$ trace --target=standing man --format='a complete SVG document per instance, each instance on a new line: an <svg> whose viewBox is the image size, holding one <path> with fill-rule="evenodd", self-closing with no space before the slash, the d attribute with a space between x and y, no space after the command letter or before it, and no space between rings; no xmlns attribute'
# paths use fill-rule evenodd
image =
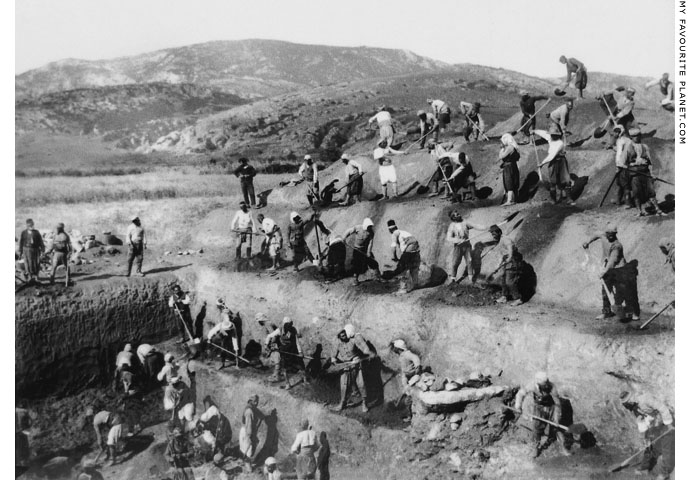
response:
<svg viewBox="0 0 690 480"><path fill-rule="evenodd" d="M361 201L360 197L363 189L363 181L362 177L364 172L360 163L350 159L348 155L344 153L341 157L341 161L345 164L345 172L347 188L344 201L339 204L342 206L348 206L352 203L357 203Z"/></svg>
<svg viewBox="0 0 690 480"><path fill-rule="evenodd" d="M628 165L633 199L639 211L638 215L642 217L647 215L646 208L647 204L651 204L655 211L656 215L663 216L667 215L660 208L657 202L656 197L650 152L648 146L641 143L641 132L639 128L633 127L629 131L632 141L632 145L634 157Z"/></svg>
<svg viewBox="0 0 690 480"><path fill-rule="evenodd" d="M40 258L43 254L45 250L43 239L39 231L34 228L34 221L31 219L26 219L26 229L21 232L19 246L20 254L25 261L26 278L29 283L38 282L40 273Z"/></svg>
<svg viewBox="0 0 690 480"><path fill-rule="evenodd" d="M169 298L168 306L174 310L176 315L186 326L191 335L193 328L190 305L191 305L191 300L188 294L181 289L180 285L177 284L173 286L172 294ZM185 343L185 329L183 325L180 331L181 337L179 343Z"/></svg>
<svg viewBox="0 0 690 480"><path fill-rule="evenodd" d="M256 226L252 215L246 202L242 201L240 204L240 210L237 211L231 223L231 228L237 235L236 258L241 259L241 248L244 243L248 243L246 250L246 257L251 258L252 243L253 235L256 231Z"/></svg>
<svg viewBox="0 0 690 480"><path fill-rule="evenodd" d="M517 199L520 182L520 172L517 164L520 158L520 154L517 143L510 133L504 133L501 138L501 147L499 154L500 167L502 171L503 183L506 199L505 203L501 204L504 206L510 206L515 204Z"/></svg>
<svg viewBox="0 0 690 480"><path fill-rule="evenodd" d="M531 96L526 90L521 90L520 108L523 115L521 122L522 127L520 131L524 135L525 139L524 143L527 143L532 132L536 127L536 102L545 100L549 97L539 95Z"/></svg>
<svg viewBox="0 0 690 480"><path fill-rule="evenodd" d="M660 250L665 257L665 263L671 264L670 265L675 274L675 246L673 240L666 237L662 237L659 242L659 246Z"/></svg>
<svg viewBox="0 0 690 480"><path fill-rule="evenodd" d="M234 172L235 176L240 178L240 184L245 203L250 205L254 208L259 208L256 204L255 194L253 182L253 179L256 175L256 171L254 167L248 164L248 159L244 157L239 159L240 165Z"/></svg>
<svg viewBox="0 0 690 480"><path fill-rule="evenodd" d="M647 447L641 463L636 470L636 474L649 474L657 463L660 467L660 472L656 480L669 480L675 466L675 424L672 410L663 402L648 394L638 394L625 391L620 394L622 405L634 415L639 432L643 435L644 441ZM661 455L661 461L657 460Z"/></svg>
<svg viewBox="0 0 690 480"><path fill-rule="evenodd" d="M65 279L65 287L69 286L70 278L69 260L72 250L71 240L68 234L64 230L64 223L58 223L56 227L55 235L53 239L53 243L51 249L48 253L53 252L52 265L50 279L50 284L54 283L55 274L58 266L64 266L66 274Z"/></svg>
<svg viewBox="0 0 690 480"><path fill-rule="evenodd" d="M236 327L229 317L232 313L220 298L217 304L220 311L222 320L218 323L208 332L207 337L208 341L224 349L220 354L221 358L221 364L218 368L218 370L225 368L226 359L232 360L229 355L233 356L235 361L235 367L239 369L239 364L240 346Z"/></svg>
<svg viewBox="0 0 690 480"><path fill-rule="evenodd" d="M293 211L290 215L290 219L291 221L288 227L288 235L289 247L293 252L293 267L295 272L299 272L299 266L301 265L305 258L313 263L316 262L306 242L305 230L306 222L303 221L298 213ZM316 233L318 236L318 230Z"/></svg>
<svg viewBox="0 0 690 480"><path fill-rule="evenodd" d="M515 409L522 414L522 407L525 397L530 393L534 402L532 416L539 417L560 424L560 419L562 410L561 401L557 389L549 379L545 372L537 372L534 378L534 382L526 386L521 387L516 396L515 403ZM535 443L533 454L533 458L538 457L540 453L549 446L554 429L560 445L562 454L566 456L571 456L572 454L565 445L565 433L561 430L533 417L533 440Z"/></svg>
<svg viewBox="0 0 690 480"><path fill-rule="evenodd" d="M564 136L566 133L566 129L569 122L569 116L571 111L573 107L573 98L568 98L564 104L550 112L547 116L551 123L551 126L555 126L560 132L561 136Z"/></svg>
<svg viewBox="0 0 690 480"><path fill-rule="evenodd" d="M388 183L392 184L394 196L398 197L397 180L397 174L390 155L404 155L406 152L399 151L386 146L382 140L378 145L373 154L374 160L379 162L379 175L382 188L383 198L388 200Z"/></svg>
<svg viewBox="0 0 690 480"><path fill-rule="evenodd" d="M485 124L480 112L481 105L480 102L469 103L467 102L461 102L459 110L461 114L465 116L465 126L463 131L463 135L467 143L469 143L471 134L474 133L476 142L478 140L480 135L484 135L485 128Z"/></svg>
<svg viewBox="0 0 690 480"><path fill-rule="evenodd" d="M147 241L144 228L141 226L141 222L138 216L132 217L132 222L127 229L126 238L126 242L129 248L127 277L131 276L131 271L135 258L136 260L136 275L143 277L144 273L142 272L143 254L144 251L147 247Z"/></svg>
<svg viewBox="0 0 690 480"><path fill-rule="evenodd" d="M483 225L475 224L465 221L458 210L452 210L449 215L451 222L448 227L446 237L446 241L453 245L453 249L450 254L449 259L449 278L450 282L459 282L461 277L459 268L464 257L466 266L470 280L474 284L476 280L471 255L472 246L469 240L469 231L473 229L481 231L487 230Z"/></svg>
<svg viewBox="0 0 690 480"><path fill-rule="evenodd" d="M635 154L631 139L625 133L625 128L618 124L613 127L612 137L615 141L615 146L616 150L615 157L615 163L617 171L616 176L617 194L617 198L611 202L618 205L628 204L628 208L634 208L631 192L630 175L628 168L628 164Z"/></svg>
<svg viewBox="0 0 690 480"><path fill-rule="evenodd" d="M503 236L502 230L496 225L490 225L489 231L493 239L497 244L502 260L498 270L502 270L502 287L503 295L497 301L497 303L505 303L512 299L511 306L518 306L524 303L520 292L518 286L522 270L522 255L518 250L513 240L508 236Z"/></svg>
<svg viewBox="0 0 690 480"><path fill-rule="evenodd" d="M416 238L408 232L401 230L396 226L395 221L390 219L387 224L392 240L391 246L392 260L397 263L395 274L399 274L408 271L409 273L409 284L406 289L402 280L401 283L399 293L409 293L418 287L418 273L421 262L420 253L420 247ZM398 257L398 249L400 252L400 257Z"/></svg>
<svg viewBox="0 0 690 480"><path fill-rule="evenodd" d="M566 204L574 206L576 203L572 196L570 174L565 149L565 143L562 139L562 132L560 128L555 125L552 125L549 133L543 130L535 130L534 134L548 141L548 156L537 166L540 170L544 165L548 165L548 179L550 196L554 204L558 204L566 196L568 200Z"/></svg>
<svg viewBox="0 0 690 480"><path fill-rule="evenodd" d="M307 198L310 206L312 206L314 202L318 202L319 198L319 189L318 170L317 166L310 155L305 155L304 160L298 171L298 175L305 180L308 189Z"/></svg>
<svg viewBox="0 0 690 480"><path fill-rule="evenodd" d="M564 55L562 55L559 60L562 64L566 65L567 74L564 89L569 85L574 73L575 77L575 87L579 92L579 97L583 99L583 91L586 87L588 81L586 68L583 63L573 57L574 58L568 58Z"/></svg>
<svg viewBox="0 0 690 480"><path fill-rule="evenodd" d="M385 105L380 107L378 113L373 116L367 121L370 126L375 121L377 122L379 129L379 143L383 141L386 147L390 147L392 144L395 132L392 126L392 118Z"/></svg>
<svg viewBox="0 0 690 480"><path fill-rule="evenodd" d="M606 226L604 233L598 232L582 245L584 249L588 249L590 244L598 240L602 242L602 252L603 264L599 275L602 281L602 314L596 317L597 321L617 315L612 310L607 291L613 294L616 309L620 321L626 317L623 307L624 300L627 307L633 310L631 320L639 320L640 310L637 295L636 273L629 272L625 268L627 263L624 254L623 246L617 237L617 227L609 222Z"/></svg>
<svg viewBox="0 0 690 480"><path fill-rule="evenodd" d="M173 477L177 480L194 480L195 478L189 459L193 457L194 453L191 448L188 440L180 426L174 426L172 430L170 439L165 452L165 457L174 469Z"/></svg>
<svg viewBox="0 0 690 480"><path fill-rule="evenodd" d="M448 105L443 101L439 99L434 100L428 97L427 102L431 107L433 115L438 119L441 132L445 132L445 127L450 124L451 120L451 111Z"/></svg>
<svg viewBox="0 0 690 480"><path fill-rule="evenodd" d="M361 334L355 332L354 325L348 324L336 335L339 341L335 355L331 360L331 364L348 364L341 370L340 389L341 395L339 405L332 410L339 412L346 408L348 399L353 388L359 390L362 400L362 411L365 413L369 411L367 404L367 392L361 366L362 361L375 357L375 355L368 347L367 342Z"/></svg>
<svg viewBox="0 0 690 480"><path fill-rule="evenodd" d="M280 267L281 253L283 249L283 238L281 230L274 220L267 218L262 214L259 214L257 219L265 236L261 248L261 253L263 254L267 253L272 262L272 266L268 270L273 271Z"/></svg>
<svg viewBox="0 0 690 480"><path fill-rule="evenodd" d="M230 423L227 417L221 413L217 406L211 397L207 395L203 400L205 411L200 415L199 420L203 425L203 430L210 432L214 439L211 444L214 454L220 453L224 453L226 445L232 441L232 431Z"/></svg>
<svg viewBox="0 0 690 480"><path fill-rule="evenodd" d="M301 345L299 341L300 336L290 317L285 316L281 327L274 330L267 336L265 342L268 350L273 351L276 347L280 355L280 360L277 369L274 364L274 373L271 381L278 381L282 375L285 379L285 384L282 388L288 390L292 388L288 374L288 369L292 365L296 366L298 370L302 371L303 377L303 381L307 383L306 369L305 369Z"/></svg>
<svg viewBox="0 0 690 480"><path fill-rule="evenodd" d="M437 118L434 114L426 112L423 110L418 110L417 115L420 121L420 149L424 149L425 143L429 135L434 134L434 143L438 143L439 131L439 122Z"/></svg>
<svg viewBox="0 0 690 480"><path fill-rule="evenodd" d="M239 433L240 451L244 459L244 471L250 474L253 470L253 457L257 454L256 449L258 445L258 430L264 416L262 412L258 409L259 395L252 395L249 399L242 415L242 425Z"/></svg>
<svg viewBox="0 0 690 480"><path fill-rule="evenodd" d="M164 367L163 355L152 345L144 343L138 346L136 353L143 370L148 385L150 386L156 382L156 377L158 373Z"/></svg>
<svg viewBox="0 0 690 480"><path fill-rule="evenodd" d="M291 447L291 453L297 454L296 471L298 480L303 480L314 479L317 467L315 453L319 446L315 431L311 427L308 420L304 419L301 423L301 431L297 433L295 440Z"/></svg>
<svg viewBox="0 0 690 480"><path fill-rule="evenodd" d="M353 249L352 264L354 272L354 285L359 285L359 276L363 274L368 270L370 259L374 260L373 250L374 228L373 221L369 218L365 218L362 224L351 227L344 234L346 243L349 236L354 236L352 248ZM380 272L377 268L376 275L380 278Z"/></svg>
<svg viewBox="0 0 690 480"><path fill-rule="evenodd" d="M664 97L661 101L661 107L669 111L674 111L674 84L669 79L669 74L665 72L659 80L652 80L645 85L645 90L658 85L661 93Z"/></svg>

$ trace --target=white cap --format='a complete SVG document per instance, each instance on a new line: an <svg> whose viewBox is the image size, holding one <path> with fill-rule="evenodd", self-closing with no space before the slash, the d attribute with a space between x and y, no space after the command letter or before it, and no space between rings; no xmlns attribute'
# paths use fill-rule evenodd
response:
<svg viewBox="0 0 690 480"><path fill-rule="evenodd" d="M394 339L393 345L394 347L402 350L406 350L407 348L405 341L401 339L396 339L395 341Z"/></svg>
<svg viewBox="0 0 690 480"><path fill-rule="evenodd" d="M340 156L341 160L350 160L350 158L348 154L344 153Z"/></svg>
<svg viewBox="0 0 690 480"><path fill-rule="evenodd" d="M300 215L296 212L294 211L290 213L290 220L293 221L294 221L295 218L299 216Z"/></svg>
<svg viewBox="0 0 690 480"><path fill-rule="evenodd" d="M347 337L349 338L353 338L355 335L355 330L353 325L351 324L346 324L343 329L345 332Z"/></svg>
<svg viewBox="0 0 690 480"><path fill-rule="evenodd" d="M273 457L268 457L265 461L265 466L268 466L277 465L277 462L275 458Z"/></svg>
<svg viewBox="0 0 690 480"><path fill-rule="evenodd" d="M374 160L377 160L384 157L385 156L384 151L382 148L375 148L373 156L374 156Z"/></svg>
<svg viewBox="0 0 690 480"><path fill-rule="evenodd" d="M373 221L369 218L365 218L362 225L365 229L369 227L369 226L373 227L374 225Z"/></svg>
<svg viewBox="0 0 690 480"><path fill-rule="evenodd" d="M128 343L128 344L125 345L123 351L126 352L131 352L132 350L132 345Z"/></svg>
<svg viewBox="0 0 690 480"><path fill-rule="evenodd" d="M234 324L228 319L224 319L221 324L221 328L224 330L229 330L234 328Z"/></svg>
<svg viewBox="0 0 690 480"><path fill-rule="evenodd" d="M132 222L140 218L136 215L134 215L131 219Z"/></svg>
<svg viewBox="0 0 690 480"><path fill-rule="evenodd" d="M310 160L313 158L308 154L304 156L304 160Z"/></svg>
<svg viewBox="0 0 690 480"><path fill-rule="evenodd" d="M540 371L535 374L535 380L537 384L543 384L547 382L548 381L548 377L546 373L547 372Z"/></svg>
<svg viewBox="0 0 690 480"><path fill-rule="evenodd" d="M172 353L167 352L164 356L164 360L165 362L169 362L173 360L174 358L172 354Z"/></svg>
<svg viewBox="0 0 690 480"><path fill-rule="evenodd" d="M286 316L285 316L282 321L283 325L290 323L292 323L292 319L290 317Z"/></svg>

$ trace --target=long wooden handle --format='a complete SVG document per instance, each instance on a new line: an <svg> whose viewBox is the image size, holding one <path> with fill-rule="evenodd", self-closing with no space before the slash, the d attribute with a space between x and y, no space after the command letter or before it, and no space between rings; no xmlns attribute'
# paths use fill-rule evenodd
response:
<svg viewBox="0 0 690 480"><path fill-rule="evenodd" d="M674 301L672 301L661 309L661 310L654 315L648 320L642 324L639 328L641 330L645 328L647 326L660 315L673 304L674 304Z"/></svg>
<svg viewBox="0 0 690 480"><path fill-rule="evenodd" d="M533 415L525 413L523 414L535 420L541 421L548 424L563 430L563 431L568 432L571 430L569 428L565 426L549 420ZM519 413L523 413L521 411L513 407L507 406L503 406L506 408Z"/></svg>
<svg viewBox="0 0 690 480"><path fill-rule="evenodd" d="M532 118L533 118L544 108L550 103L551 99L549 98L539 109L535 111L535 113L530 116L528 120L519 127L516 131L517 132L521 131L525 126L531 122Z"/></svg>
<svg viewBox="0 0 690 480"><path fill-rule="evenodd" d="M648 447L644 447L646 448L640 450L625 460L617 466L609 470L610 473L613 473L619 471L628 466L631 461L640 454L646 451ZM675 429L672 425L668 430L654 439L651 443L653 444L669 433L675 430Z"/></svg>

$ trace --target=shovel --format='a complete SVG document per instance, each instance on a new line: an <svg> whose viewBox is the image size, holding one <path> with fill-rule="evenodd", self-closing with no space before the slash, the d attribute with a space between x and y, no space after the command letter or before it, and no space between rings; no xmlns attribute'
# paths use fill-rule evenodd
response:
<svg viewBox="0 0 690 480"><path fill-rule="evenodd" d="M208 343L213 346L222 351L228 353L232 355L236 358L243 361L249 365L253 365L247 359L232 352L214 343L209 341Z"/></svg>
<svg viewBox="0 0 690 480"><path fill-rule="evenodd" d="M569 428L565 426L549 420L531 414L523 413L519 410L515 408L508 406L503 407L518 413L522 413L521 414L525 415L531 419L537 420L553 426L562 430L565 432L570 432Z"/></svg>
<svg viewBox="0 0 690 480"><path fill-rule="evenodd" d="M189 338L187 345L196 345L193 341L193 337L187 325L184 321L183 317L176 303L173 303L173 306L178 318L182 324Z"/></svg>
<svg viewBox="0 0 690 480"><path fill-rule="evenodd" d="M529 124L534 117L544 108L550 103L551 99L549 98L540 108L535 111L535 113L530 116L527 121L522 124L517 130L511 133L513 135L522 130L525 126Z"/></svg>
<svg viewBox="0 0 690 480"><path fill-rule="evenodd" d="M606 198L617 179L620 173L621 172L617 169L615 174L613 178L605 192L598 206L600 209L604 203Z"/></svg>
<svg viewBox="0 0 690 480"><path fill-rule="evenodd" d="M607 286L603 279L600 279L601 285L602 285L611 306L615 306L615 300L613 295Z"/></svg>
<svg viewBox="0 0 690 480"><path fill-rule="evenodd" d="M671 306L675 306L675 301L672 301L661 309L661 310L654 315L648 320L642 324L639 328L641 330L645 328L660 315L667 309Z"/></svg>
<svg viewBox="0 0 690 480"><path fill-rule="evenodd" d="M428 132L422 136L417 140L413 143L408 146L408 147L403 151L406 155L412 147L417 144L423 139L432 133L433 129L432 130Z"/></svg>
<svg viewBox="0 0 690 480"><path fill-rule="evenodd" d="M364 177L362 176L367 172L363 172L351 180L343 186L335 190L334 193L338 193L356 181L360 178Z"/></svg>
<svg viewBox="0 0 690 480"><path fill-rule="evenodd" d="M446 175L444 170L441 165L440 161L437 157L435 159L437 166L440 170L443 177L444 182L451 193L455 202L460 203L461 203L457 196L456 192L453 189Z"/></svg>
<svg viewBox="0 0 690 480"><path fill-rule="evenodd" d="M417 194L426 194L429 190L429 186L432 181L434 177L436 172L434 171L427 182L423 185L419 186L417 190Z"/></svg>
<svg viewBox="0 0 690 480"><path fill-rule="evenodd" d="M633 455L628 458L618 465L609 470L610 474L611 473L617 472L627 467L635 457L636 457L647 450L647 446L644 449L640 450ZM671 426L668 430L654 439L651 443L653 444L669 433L675 430L675 428Z"/></svg>
<svg viewBox="0 0 690 480"><path fill-rule="evenodd" d="M489 141L490 139L486 135L472 119L467 115L465 115L466 119L479 131L485 141Z"/></svg>

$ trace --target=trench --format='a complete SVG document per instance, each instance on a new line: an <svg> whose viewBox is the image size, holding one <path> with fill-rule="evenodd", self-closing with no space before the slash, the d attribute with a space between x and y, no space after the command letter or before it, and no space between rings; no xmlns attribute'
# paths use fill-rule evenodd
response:
<svg viewBox="0 0 690 480"><path fill-rule="evenodd" d="M472 436L473 430L450 431L447 420L430 414L415 416L411 425L403 420L407 413L389 407L400 395L396 358L386 347L393 338L403 338L439 376L458 378L477 372L492 376L494 383L511 387L527 383L535 370L548 370L571 405L576 422L584 423L597 438L599 446L578 459L587 466L578 477L550 452L536 468L551 478L601 478L614 453L628 452L640 441L632 424L615 400L620 390L634 386L667 393L664 399L673 406L674 360L672 319L662 318L651 331L636 332L632 326L596 324L588 320L588 313L546 304L528 304L527 308L506 310L453 300L443 289L424 289L407 296L383 295L353 288L347 283L324 284L317 281L309 269L296 276L277 276L198 266L159 276L81 285L69 293L57 290L39 297L17 296L16 390L18 406L33 409L45 416L38 422L43 430L33 438L37 464L56 454L77 460L91 447L90 430L83 425L83 408L87 405L121 405L121 398L109 391L115 355L125 343L159 343L181 355L183 351L169 340L177 338L178 328L167 306L167 292L176 281L193 294L193 315L205 301L211 306L219 296L243 316L244 345L250 339L261 340L263 332L252 318L261 311L276 323L285 315L295 319L308 355L321 343L326 358L334 351L334 336L344 323L352 323L377 348L381 364L377 372L380 396L368 416L353 408L336 415L325 407L338 399L338 379L330 377L312 384L301 384L287 392L266 381L270 372L250 368L217 370L212 360L198 377L197 408L202 397L211 394L231 421L235 444L242 410L249 395L259 394L264 412L273 415L271 452L290 469L289 447L303 417L308 417L318 430L328 431L332 449L334 478L425 478L420 472L430 468L441 478L457 478L458 471L472 478L501 478L509 472L512 478L534 478L536 465L522 460L529 438L525 431L512 431L491 445L474 445L486 439ZM162 412L162 391L155 389L129 402L145 429L140 451L119 468L113 467L108 478L150 478L132 471L133 466L149 463L164 469L165 416ZM468 407L468 420L489 415L499 406L493 401ZM449 461L450 452L460 452L463 467ZM441 439L426 439L433 427L442 432ZM206 321L215 322L215 313L210 310Z"/></svg>

